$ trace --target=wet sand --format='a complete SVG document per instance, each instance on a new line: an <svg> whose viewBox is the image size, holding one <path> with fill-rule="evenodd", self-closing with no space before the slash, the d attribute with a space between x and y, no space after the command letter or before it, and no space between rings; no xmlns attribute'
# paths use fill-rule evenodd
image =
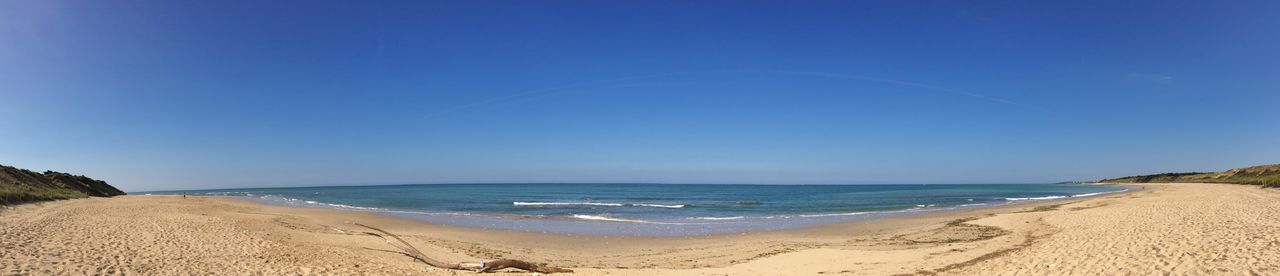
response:
<svg viewBox="0 0 1280 276"><path fill-rule="evenodd" d="M859 221L801 229L683 237L618 237L562 235L453 227L363 212L272 206L229 197L136 196L70 200L24 205L0 211L0 274L310 274L456 275L473 273L430 268L346 222L361 222L399 234L431 257L454 262L515 258L573 268L576 275L824 275L956 274L961 275L1019 274L1275 274L1280 273L1280 200L1280 191L1248 186L1212 184L1147 184L1139 191L1095 197L933 213Z"/></svg>

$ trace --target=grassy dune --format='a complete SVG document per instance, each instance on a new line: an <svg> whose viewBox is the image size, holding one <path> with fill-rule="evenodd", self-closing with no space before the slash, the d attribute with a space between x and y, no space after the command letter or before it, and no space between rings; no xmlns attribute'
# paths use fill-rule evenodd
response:
<svg viewBox="0 0 1280 276"><path fill-rule="evenodd" d="M1280 187L1280 164L1275 164L1233 169L1222 172L1194 173L1167 173L1126 177L1102 180L1099 182L1112 183L1157 183L1170 182L1193 183L1225 183L1259 185L1270 188Z"/></svg>
<svg viewBox="0 0 1280 276"><path fill-rule="evenodd" d="M29 170L0 165L0 206L42 201L81 198L92 196L112 196L126 194L103 181L97 180L83 176L50 171L43 173L37 173Z"/></svg>
<svg viewBox="0 0 1280 276"><path fill-rule="evenodd" d="M50 187L6 186L0 186L0 205L10 205L31 202L55 200L89 197L85 194L80 192L67 189Z"/></svg>

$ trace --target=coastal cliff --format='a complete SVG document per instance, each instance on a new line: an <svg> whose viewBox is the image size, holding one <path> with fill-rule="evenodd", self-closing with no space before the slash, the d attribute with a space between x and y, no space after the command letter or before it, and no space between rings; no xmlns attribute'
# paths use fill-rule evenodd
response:
<svg viewBox="0 0 1280 276"><path fill-rule="evenodd" d="M1134 176L1102 180L1098 182L1111 183L1225 183L1259 185L1270 188L1280 187L1280 164L1274 164L1232 169L1221 172L1212 172L1168 173Z"/></svg>
<svg viewBox="0 0 1280 276"><path fill-rule="evenodd" d="M84 176L52 171L47 171L42 174L28 170L8 166L0 165L0 205L8 205L32 202L89 197L108 197L127 194L104 181L94 179Z"/></svg>

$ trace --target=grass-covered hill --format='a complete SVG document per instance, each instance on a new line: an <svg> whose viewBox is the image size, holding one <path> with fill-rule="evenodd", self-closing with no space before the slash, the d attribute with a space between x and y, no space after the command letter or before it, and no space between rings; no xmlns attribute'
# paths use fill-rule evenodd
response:
<svg viewBox="0 0 1280 276"><path fill-rule="evenodd" d="M1194 173L1167 173L1137 176L1133 176L1111 179L1106 179L1099 181L1106 183L1168 183L1172 182L1189 183L1226 183L1260 185L1267 187L1280 187L1280 164L1275 164L1233 169L1222 172Z"/></svg>
<svg viewBox="0 0 1280 276"><path fill-rule="evenodd" d="M89 196L107 197L126 194L124 192L103 181L90 178L83 176L51 171L40 173L8 166L0 165L0 205L9 205L30 202L90 197Z"/></svg>

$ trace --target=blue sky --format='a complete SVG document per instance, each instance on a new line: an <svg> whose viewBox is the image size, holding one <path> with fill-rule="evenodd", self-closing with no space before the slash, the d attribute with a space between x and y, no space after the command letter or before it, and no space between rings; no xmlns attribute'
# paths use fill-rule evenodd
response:
<svg viewBox="0 0 1280 276"><path fill-rule="evenodd" d="M128 191L351 184L497 182L830 183L1004 183L1079 180L1157 172L1215 170L1280 161L1280 1L1061 1L948 2L944 1L454 1L360 2L336 1L1 1L0 3L0 163L37 170L61 170L102 178Z"/></svg>

